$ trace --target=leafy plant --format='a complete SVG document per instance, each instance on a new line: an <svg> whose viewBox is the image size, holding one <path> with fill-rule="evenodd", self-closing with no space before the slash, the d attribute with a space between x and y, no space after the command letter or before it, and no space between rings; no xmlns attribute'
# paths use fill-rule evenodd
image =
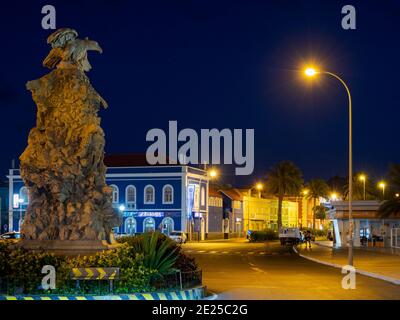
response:
<svg viewBox="0 0 400 320"><path fill-rule="evenodd" d="M144 266L148 268L153 270L157 270L160 274L164 274L171 271L173 268L178 255L176 255L177 247L173 248L172 242L159 232L153 232L149 233L145 233L143 237L143 241L136 244L135 248L136 252L142 253L144 257L143 262ZM161 242L158 241L161 239Z"/></svg>
<svg viewBox="0 0 400 320"><path fill-rule="evenodd" d="M272 229L265 229L267 230L259 231L254 231L250 234L249 241L252 242L259 242L271 240L276 240L279 238L278 233L276 230Z"/></svg>

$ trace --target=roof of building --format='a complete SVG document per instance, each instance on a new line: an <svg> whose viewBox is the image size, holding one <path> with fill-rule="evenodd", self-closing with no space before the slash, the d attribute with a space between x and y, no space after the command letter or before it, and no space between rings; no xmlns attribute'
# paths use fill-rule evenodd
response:
<svg viewBox="0 0 400 320"><path fill-rule="evenodd" d="M149 164L146 158L146 154L142 153L138 153L136 154L109 154L105 155L104 162L107 167L128 167L145 166L149 166L152 164ZM164 165L172 165L174 164L169 164L169 160L167 156L167 164ZM157 164L157 166L161 166L164 164Z"/></svg>
<svg viewBox="0 0 400 320"><path fill-rule="evenodd" d="M223 193L232 200L241 201L243 200L243 196L241 192L238 190L234 188L229 188L231 189L220 189L219 191Z"/></svg>
<svg viewBox="0 0 400 320"><path fill-rule="evenodd" d="M210 185L209 188L209 197L217 197L222 198L222 196L220 192L214 187Z"/></svg>

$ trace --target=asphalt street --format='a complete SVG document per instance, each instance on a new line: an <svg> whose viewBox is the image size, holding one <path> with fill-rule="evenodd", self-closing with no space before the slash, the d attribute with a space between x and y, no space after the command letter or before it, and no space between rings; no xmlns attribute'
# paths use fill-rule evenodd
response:
<svg viewBox="0 0 400 320"><path fill-rule="evenodd" d="M343 276L340 269L322 265L305 259L297 255L291 247L281 247L278 242L260 243L249 243L244 240L226 240L183 244L183 248L186 253L195 257L203 272L203 282L216 299L228 300L233 299L363 299L400 299L400 286L372 278L356 274L356 289L343 289L341 284Z"/></svg>

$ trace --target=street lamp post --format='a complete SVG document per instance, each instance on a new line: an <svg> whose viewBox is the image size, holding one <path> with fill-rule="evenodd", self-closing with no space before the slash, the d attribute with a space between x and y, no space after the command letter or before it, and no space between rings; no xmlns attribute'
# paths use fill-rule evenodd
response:
<svg viewBox="0 0 400 320"><path fill-rule="evenodd" d="M359 179L363 182L363 199L365 202L366 198L366 176L364 175L360 175Z"/></svg>
<svg viewBox="0 0 400 320"><path fill-rule="evenodd" d="M349 88L343 79L342 79L337 75L331 72L325 71L318 71L312 68L305 69L306 76L311 77L315 76L317 74L325 74L331 76L340 81L340 82L344 87L347 93L348 99L348 114L349 128L348 143L349 141L348 150L348 155L349 187L348 199L349 207L349 216L348 214L349 222L349 240L348 261L348 265L353 266L353 224L352 207L353 185L353 178L352 143L352 101L351 94Z"/></svg>

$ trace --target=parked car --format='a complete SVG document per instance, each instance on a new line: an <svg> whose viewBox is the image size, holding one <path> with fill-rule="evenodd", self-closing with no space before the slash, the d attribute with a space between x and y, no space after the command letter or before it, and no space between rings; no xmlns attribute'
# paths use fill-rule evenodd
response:
<svg viewBox="0 0 400 320"><path fill-rule="evenodd" d="M11 231L13 232L8 232L1 235L0 236L0 240L15 240L20 239L21 235L20 236L20 232Z"/></svg>
<svg viewBox="0 0 400 320"><path fill-rule="evenodd" d="M171 233L170 231L169 237L173 240L179 243L186 243L187 239L187 237L185 233L181 231L172 231Z"/></svg>

